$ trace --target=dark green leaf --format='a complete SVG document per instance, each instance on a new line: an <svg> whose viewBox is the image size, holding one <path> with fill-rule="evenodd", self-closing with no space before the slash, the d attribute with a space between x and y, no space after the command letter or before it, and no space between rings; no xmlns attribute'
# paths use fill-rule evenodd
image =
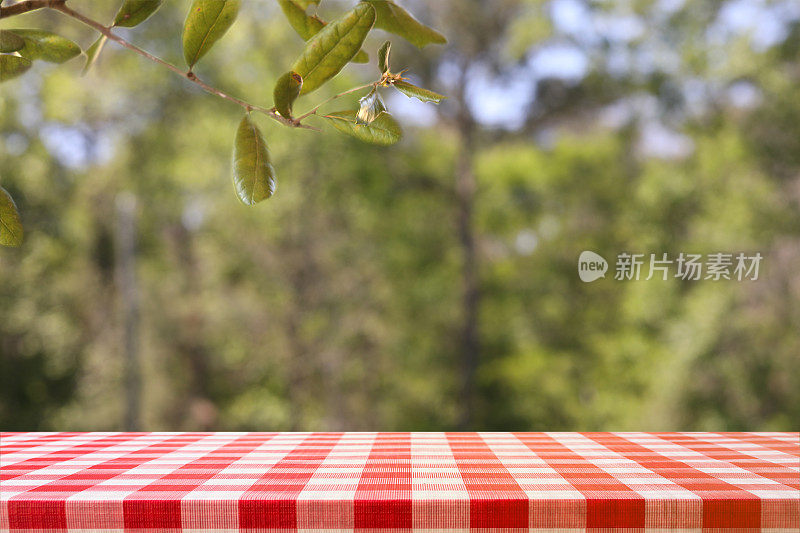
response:
<svg viewBox="0 0 800 533"><path fill-rule="evenodd" d="M241 0L194 0L184 25L183 38L183 49L186 62L190 69L194 66L229 29L235 21L239 11Z"/></svg>
<svg viewBox="0 0 800 533"><path fill-rule="evenodd" d="M96 62L107 41L107 37L105 35L101 35L86 51L86 62L81 74L85 76Z"/></svg>
<svg viewBox="0 0 800 533"><path fill-rule="evenodd" d="M411 14L391 0L364 0L375 7L377 14L376 28L382 29L400 36L420 48L430 44L444 44L448 41L441 33L417 21Z"/></svg>
<svg viewBox="0 0 800 533"><path fill-rule="evenodd" d="M0 186L0 245L9 246L18 246L22 243L24 232L16 206L10 194Z"/></svg>
<svg viewBox="0 0 800 533"><path fill-rule="evenodd" d="M390 61L391 43L390 41L386 41L379 50L378 55L378 65L381 73L384 74L390 71Z"/></svg>
<svg viewBox="0 0 800 533"><path fill-rule="evenodd" d="M356 117L356 124L363 125L369 125L382 113L386 111L385 105L378 91L377 87L373 87L369 94L359 100L360 107Z"/></svg>
<svg viewBox="0 0 800 533"><path fill-rule="evenodd" d="M395 88L407 96L410 97L416 98L423 102L430 102L438 104L447 97L426 89L418 87L404 81L398 81L392 84Z"/></svg>
<svg viewBox="0 0 800 533"><path fill-rule="evenodd" d="M278 0L280 6L283 12L293 29L306 41L318 33L326 24L320 17L308 15L305 8L300 4L299 0Z"/></svg>
<svg viewBox="0 0 800 533"><path fill-rule="evenodd" d="M326 26L308 41L303 51L292 67L293 71L297 72L303 78L304 82L301 94L306 94L318 88L341 71L344 67L358 52L375 21L375 10L368 4L361 3L340 18Z"/></svg>
<svg viewBox="0 0 800 533"><path fill-rule="evenodd" d="M315 15L307 15L306 10L307 6L304 7L301 0L278 0L282 10L293 29L306 41L310 39L328 24ZM365 63L370 59L366 52L361 49L351 61L358 63Z"/></svg>
<svg viewBox="0 0 800 533"><path fill-rule="evenodd" d="M10 31L4 30L0 30L0 52L9 53L18 51L22 49L25 43L24 39Z"/></svg>
<svg viewBox="0 0 800 533"><path fill-rule="evenodd" d="M240 200L247 205L254 205L272 196L275 192L276 186L274 169L270 161L270 153L261 133L248 114L243 117L236 133L233 156L233 178L235 189Z"/></svg>
<svg viewBox="0 0 800 533"><path fill-rule="evenodd" d="M402 131L399 125L389 113L383 112L368 125L356 124L356 111L340 111L323 116L338 130L346 134L368 143L387 146L397 143L402 137Z"/></svg>
<svg viewBox="0 0 800 533"><path fill-rule="evenodd" d="M273 94L275 107L279 114L288 119L292 119L292 110L293 104L299 95L303 84L303 80L301 76L295 72L290 72L281 76L276 83Z"/></svg>
<svg viewBox="0 0 800 533"><path fill-rule="evenodd" d="M71 41L56 34L47 31L34 29L15 29L11 32L22 38L25 42L23 48L18 51L19 54L31 60L40 60L57 63L62 63L81 54L81 50L79 46Z"/></svg>
<svg viewBox="0 0 800 533"><path fill-rule="evenodd" d="M152 15L162 4L162 0L125 0L117 14L114 21L114 26L129 27L133 27L139 25Z"/></svg>
<svg viewBox="0 0 800 533"><path fill-rule="evenodd" d="M0 54L0 82L4 82L22 74L32 67L32 63L29 59L13 55Z"/></svg>

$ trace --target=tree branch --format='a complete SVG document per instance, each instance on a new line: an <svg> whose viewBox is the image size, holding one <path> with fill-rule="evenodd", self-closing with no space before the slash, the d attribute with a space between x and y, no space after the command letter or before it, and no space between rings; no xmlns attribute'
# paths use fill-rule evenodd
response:
<svg viewBox="0 0 800 533"><path fill-rule="evenodd" d="M54 7L60 4L64 4L66 0L26 0L6 7L0 7L0 19L12 16L23 14L31 11L49 7Z"/></svg>
<svg viewBox="0 0 800 533"><path fill-rule="evenodd" d="M38 7L49 7L94 29L113 41L145 58L166 68L200 87L205 91L221 98L235 103L248 111L256 111L264 114L286 126L313 130L318 131L318 129L301 123L300 120L292 120L284 118L273 109L269 109L249 103L226 93L221 90L211 86L199 79L191 70L185 71L153 55L113 33L110 28L72 9L65 4L65 0L29 0L25 3L41 3L46 4ZM22 4L16 4L3 9L10 9Z"/></svg>

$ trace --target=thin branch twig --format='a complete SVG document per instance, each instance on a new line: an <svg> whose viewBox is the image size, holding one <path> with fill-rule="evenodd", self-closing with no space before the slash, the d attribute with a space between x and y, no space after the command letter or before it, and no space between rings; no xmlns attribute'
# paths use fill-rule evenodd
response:
<svg viewBox="0 0 800 533"><path fill-rule="evenodd" d="M106 26L74 10L66 5L66 0L25 0L5 7L0 7L0 18L4 18L17 15L44 8L51 8L92 28L116 43L141 56L172 71L172 72L198 86L208 93L237 104L247 111L256 111L264 114L286 126L320 131L319 129L302 123L304 119L316 114L321 107L343 96L375 86L380 82L375 82L357 87L338 94L324 101L296 119L288 119L279 114L274 108L270 109L244 101L204 82L191 70L185 71L133 44L112 32L112 27Z"/></svg>
<svg viewBox="0 0 800 533"><path fill-rule="evenodd" d="M228 94L202 81L191 70L185 71L158 57L153 55L113 33L110 28L72 9L65 4L65 0L28 0L33 1L47 2L47 5L42 7L49 7L94 29L113 41L145 58L162 66L195 84L207 92L214 95L237 104L248 111L258 111L283 124L290 127L301 128L319 131L317 128L303 124L299 120L292 120L284 118L273 109L268 109L245 101Z"/></svg>
<svg viewBox="0 0 800 533"><path fill-rule="evenodd" d="M27 0L4 7L0 6L0 19L12 16L23 14L31 11L54 6L57 4L62 4L67 0Z"/></svg>

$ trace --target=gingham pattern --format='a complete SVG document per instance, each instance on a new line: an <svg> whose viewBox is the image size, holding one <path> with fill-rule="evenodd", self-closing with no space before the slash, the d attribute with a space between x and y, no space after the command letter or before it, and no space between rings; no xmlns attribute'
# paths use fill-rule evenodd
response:
<svg viewBox="0 0 800 533"><path fill-rule="evenodd" d="M322 532L577 531L748 531L797 532L800 526L800 434L796 433L179 433L3 433L0 463L0 531L212 532L227 531Z"/></svg>

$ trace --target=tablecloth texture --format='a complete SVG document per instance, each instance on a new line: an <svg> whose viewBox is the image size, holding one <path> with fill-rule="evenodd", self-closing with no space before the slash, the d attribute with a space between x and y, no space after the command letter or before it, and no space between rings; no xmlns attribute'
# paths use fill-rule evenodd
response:
<svg viewBox="0 0 800 533"><path fill-rule="evenodd" d="M0 531L231 531L320 532L371 531L394 532L431 531L750 531L797 532L800 527L800 433L4 433L0 435Z"/></svg>

